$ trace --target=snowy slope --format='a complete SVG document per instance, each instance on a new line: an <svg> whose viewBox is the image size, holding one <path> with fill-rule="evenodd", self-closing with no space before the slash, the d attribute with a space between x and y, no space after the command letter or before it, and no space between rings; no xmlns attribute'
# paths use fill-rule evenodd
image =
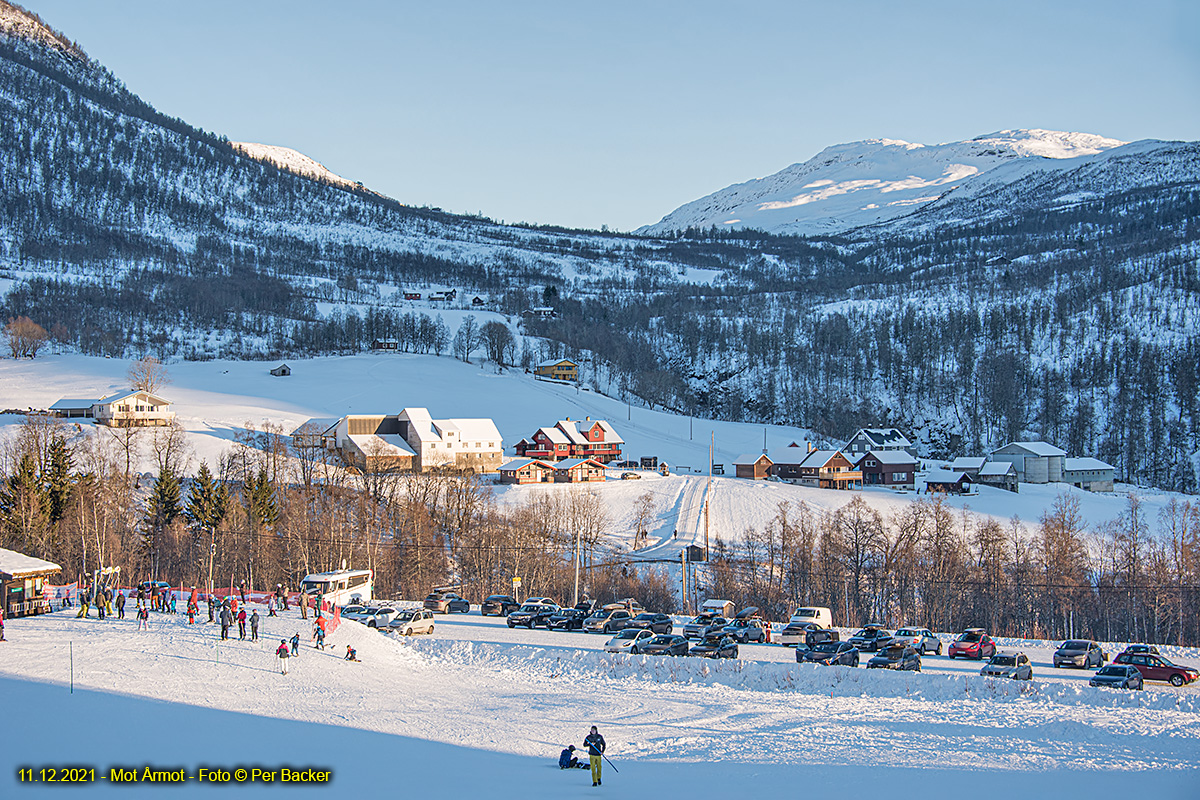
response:
<svg viewBox="0 0 1200 800"><path fill-rule="evenodd" d="M694 785L720 797L785 796L801 774L809 792L917 780L925 793L958 785L999 787L1019 797L1112 796L1139 790L1170 800L1192 798L1200 759L1200 720L1193 692L1114 693L1034 682L1021 688L964 676L889 673L745 660L723 663L597 654L585 634L547 634L556 644L489 643L491 631L512 633L478 617L439 619L433 636L410 643L343 622L324 653L308 647L308 626L294 615L262 619L262 642L218 641L214 625L188 626L182 616L153 614L148 632L135 632L133 621L76 620L69 612L10 622L0 666L0 687L8 714L55 724L4 727L0 740L7 766L0 795L22 797L58 796L62 789L17 785L17 765L84 764L104 774L115 765L196 770L200 767L331 768L334 782L304 791L314 796L377 796L390 787L418 797L554 798L597 795L584 771L559 772L555 763L559 750L597 723L609 744L603 790L628 798L673 796ZM272 647L298 630L305 644L286 677L279 674ZM99 782L85 790L108 796L149 796L154 790ZM221 793L263 794L270 786L229 784ZM341 661L347 642L355 645L363 664ZM76 735L101 730L117 735Z"/></svg>
<svg viewBox="0 0 1200 800"><path fill-rule="evenodd" d="M296 174L321 180L348 187L354 186L354 183L334 173L315 160L293 149L281 146L255 143L230 142L234 148L257 160L265 162Z"/></svg>
<svg viewBox="0 0 1200 800"><path fill-rule="evenodd" d="M897 218L973 182L999 166L1016 162L1033 167L1050 159L1071 160L1094 155L1123 146L1123 142L1090 134L1035 130L999 131L967 141L928 146L890 139L874 139L828 147L809 161L795 164L771 176L734 185L680 207L655 224L639 229L640 234L661 234L694 226L707 227L755 228L777 233L796 234L833 233ZM1009 181L1020 178L1020 169L1009 173Z"/></svg>

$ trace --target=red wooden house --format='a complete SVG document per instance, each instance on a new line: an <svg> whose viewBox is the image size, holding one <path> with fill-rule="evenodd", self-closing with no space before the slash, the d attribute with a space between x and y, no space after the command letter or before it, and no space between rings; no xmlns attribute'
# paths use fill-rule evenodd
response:
<svg viewBox="0 0 1200 800"><path fill-rule="evenodd" d="M581 421L564 420L558 422L552 427L542 427L532 436L517 443L514 449L517 456L555 461L571 458L591 458L605 464L620 459L623 440L608 422L588 417Z"/></svg>

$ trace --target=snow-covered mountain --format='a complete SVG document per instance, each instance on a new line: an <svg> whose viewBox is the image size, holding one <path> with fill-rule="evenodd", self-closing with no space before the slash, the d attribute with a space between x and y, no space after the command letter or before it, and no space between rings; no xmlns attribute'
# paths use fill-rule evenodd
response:
<svg viewBox="0 0 1200 800"><path fill-rule="evenodd" d="M356 184L331 171L322 164L306 155L293 149L281 146L256 143L232 142L234 148L256 160L268 163L299 175L348 187L355 186Z"/></svg>
<svg viewBox="0 0 1200 800"><path fill-rule="evenodd" d="M795 164L773 175L731 186L675 209L658 223L641 228L638 233L658 235L691 227L750 228L785 234L814 235L833 233L895 219L959 192L1002 168L1006 181L1015 181L1055 160L1074 163L1122 148L1127 143L1090 134L1035 130L1008 130L965 141L930 146L889 139L875 139L831 146L806 162Z"/></svg>

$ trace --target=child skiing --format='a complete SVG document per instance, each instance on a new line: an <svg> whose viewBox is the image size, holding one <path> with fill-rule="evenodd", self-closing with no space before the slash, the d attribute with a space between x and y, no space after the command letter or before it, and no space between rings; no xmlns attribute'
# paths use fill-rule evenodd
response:
<svg viewBox="0 0 1200 800"><path fill-rule="evenodd" d="M288 674L288 660L291 654L289 649L287 640L281 639L281 643L277 649L277 655L280 661L281 673L285 675Z"/></svg>
<svg viewBox="0 0 1200 800"><path fill-rule="evenodd" d="M297 631L291 639L291 648L292 656L298 656L300 637Z"/></svg>
<svg viewBox="0 0 1200 800"><path fill-rule="evenodd" d="M346 647L347 651L344 660L351 661L360 661L357 658L357 654L355 649L351 647L348 643Z"/></svg>
<svg viewBox="0 0 1200 800"><path fill-rule="evenodd" d="M137 613L138 623L138 630L148 630L149 609L144 605L139 605Z"/></svg>

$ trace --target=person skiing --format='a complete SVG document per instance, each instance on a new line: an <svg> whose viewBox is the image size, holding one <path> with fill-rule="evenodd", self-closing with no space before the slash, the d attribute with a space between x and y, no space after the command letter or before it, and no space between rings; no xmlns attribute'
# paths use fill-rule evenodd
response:
<svg viewBox="0 0 1200 800"><path fill-rule="evenodd" d="M106 586L104 591L106 614L111 617L112 613L113 591L111 587Z"/></svg>
<svg viewBox="0 0 1200 800"><path fill-rule="evenodd" d="M588 736L584 739L584 744L588 749L593 786L601 786L601 766L602 756L606 748L605 740L598 732L597 726L592 725Z"/></svg>
<svg viewBox="0 0 1200 800"><path fill-rule="evenodd" d="M277 656L280 660L281 674L288 675L288 660L291 655L288 647L288 643L286 639L281 639L281 643L277 649Z"/></svg>
<svg viewBox="0 0 1200 800"><path fill-rule="evenodd" d="M317 617L316 626L316 641L315 646L317 649L324 650L325 648L326 624L325 617Z"/></svg>
<svg viewBox="0 0 1200 800"><path fill-rule="evenodd" d="M214 612L215 608L214 601L212 594L211 593L207 595L208 618L208 622L213 624L214 620Z"/></svg>
<svg viewBox="0 0 1200 800"><path fill-rule="evenodd" d="M103 590L99 590L96 595L95 602L97 612L99 620L105 620L105 604L103 596Z"/></svg>
<svg viewBox="0 0 1200 800"><path fill-rule="evenodd" d="M244 607L238 611L237 617L237 621L239 629L239 640L245 640L246 636L246 624L247 618L245 609Z"/></svg>
<svg viewBox="0 0 1200 800"><path fill-rule="evenodd" d="M274 617L277 616L276 609L276 603L272 602L268 604L268 616Z"/></svg>
<svg viewBox="0 0 1200 800"><path fill-rule="evenodd" d="M355 649L351 647L348 643L346 647L347 651L344 660L351 661L358 661L357 657L357 653Z"/></svg>
<svg viewBox="0 0 1200 800"><path fill-rule="evenodd" d="M239 592L241 599L242 604L245 605L247 601L246 596L246 590L245 581L243 578L239 583Z"/></svg>
<svg viewBox="0 0 1200 800"><path fill-rule="evenodd" d="M258 629L260 617L257 610L254 610L250 618L251 632L251 641L258 641Z"/></svg>
<svg viewBox="0 0 1200 800"><path fill-rule="evenodd" d="M161 603L159 589L157 585L152 587L151 594L151 605L155 611L161 611Z"/></svg>
<svg viewBox="0 0 1200 800"><path fill-rule="evenodd" d="M174 592L171 592L170 595L169 606L171 614L177 614L176 596Z"/></svg>
<svg viewBox="0 0 1200 800"><path fill-rule="evenodd" d="M138 626L138 630L148 630L149 608L143 604L139 604L137 613L137 617L139 621Z"/></svg>
<svg viewBox="0 0 1200 800"><path fill-rule="evenodd" d="M299 646L300 640L300 636L297 631L291 639L291 646L292 656L298 656Z"/></svg>
<svg viewBox="0 0 1200 800"><path fill-rule="evenodd" d="M89 606L91 598L89 588L85 587L79 593L80 606L79 611L76 616L78 618L85 618L89 616Z"/></svg>
<svg viewBox="0 0 1200 800"><path fill-rule="evenodd" d="M575 755L575 745L570 745L560 753L559 764L559 769L569 769L583 766L579 760Z"/></svg>
<svg viewBox="0 0 1200 800"><path fill-rule="evenodd" d="M125 595L122 591L118 591L115 601L118 615L118 619L124 620Z"/></svg>
<svg viewBox="0 0 1200 800"><path fill-rule="evenodd" d="M221 635L221 639L224 640L228 639L228 630L232 620L232 616L228 607L223 607L220 613Z"/></svg>

